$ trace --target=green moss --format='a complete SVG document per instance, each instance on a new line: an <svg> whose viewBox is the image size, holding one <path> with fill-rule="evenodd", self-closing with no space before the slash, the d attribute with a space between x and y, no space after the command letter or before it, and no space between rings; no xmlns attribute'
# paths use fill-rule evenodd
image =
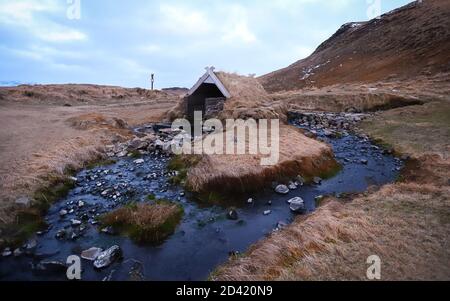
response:
<svg viewBox="0 0 450 301"><path fill-rule="evenodd" d="M156 200L156 196L153 194L149 194L148 196L147 194L147 199L151 201Z"/></svg>
<svg viewBox="0 0 450 301"><path fill-rule="evenodd" d="M170 183L176 185L184 185L186 181L189 169L197 165L201 161L201 157L197 155L177 155L170 160L168 164L168 169L171 171L175 171L179 173L175 176L171 177L169 180Z"/></svg>
<svg viewBox="0 0 450 301"><path fill-rule="evenodd" d="M139 151L135 150L135 151L130 152L129 156L132 158L137 159L141 158L142 156L142 155Z"/></svg>
<svg viewBox="0 0 450 301"><path fill-rule="evenodd" d="M41 231L47 228L48 226L45 221L42 217L42 213L34 208L29 208L21 211L17 214L17 218L15 223L7 225L2 228L2 234L4 241L5 245L13 248L21 246L28 238L34 235L37 231Z"/></svg>
<svg viewBox="0 0 450 301"><path fill-rule="evenodd" d="M112 165L116 163L116 161L112 159L101 159L103 160L98 160L90 162L91 163L86 164L86 169L90 170L95 168L105 166Z"/></svg>

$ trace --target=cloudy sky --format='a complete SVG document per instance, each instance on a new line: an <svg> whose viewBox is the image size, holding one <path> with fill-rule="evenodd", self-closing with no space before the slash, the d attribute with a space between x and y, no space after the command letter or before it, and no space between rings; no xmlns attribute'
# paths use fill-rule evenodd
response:
<svg viewBox="0 0 450 301"><path fill-rule="evenodd" d="M158 88L174 86L191 86L202 73L206 65L213 65L222 70L244 74L254 74L261 75L288 65L307 56L324 40L334 33L344 22L368 20L379 12L383 13L410 2L406 0L251 0L244 1L226 0L157 1L136 0L0 0L0 82L13 81L28 83L88 83L118 85L129 87L147 87L151 73L156 73L156 84Z"/></svg>

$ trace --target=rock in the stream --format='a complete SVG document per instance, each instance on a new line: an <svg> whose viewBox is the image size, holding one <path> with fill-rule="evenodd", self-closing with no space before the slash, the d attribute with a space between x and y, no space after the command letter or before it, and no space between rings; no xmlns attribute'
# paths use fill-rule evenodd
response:
<svg viewBox="0 0 450 301"><path fill-rule="evenodd" d="M145 162L144 159L136 159L138 160L134 160L133 162L138 165L143 164Z"/></svg>
<svg viewBox="0 0 450 301"><path fill-rule="evenodd" d="M266 212L265 210L263 214L267 216L268 215L270 215L272 211L270 210L266 210Z"/></svg>
<svg viewBox="0 0 450 301"><path fill-rule="evenodd" d="M38 273L53 274L62 274L62 275L66 273L67 268L66 264L63 263L59 261L42 261L37 264L32 266L33 271Z"/></svg>
<svg viewBox="0 0 450 301"><path fill-rule="evenodd" d="M227 214L227 218L231 220L237 220L238 218L238 214L236 210L232 209L230 210L229 210Z"/></svg>
<svg viewBox="0 0 450 301"><path fill-rule="evenodd" d="M249 198L247 201L248 204L253 204L253 198Z"/></svg>
<svg viewBox="0 0 450 301"><path fill-rule="evenodd" d="M275 189L276 192L280 194L288 194L289 192L289 188L285 185L278 185Z"/></svg>
<svg viewBox="0 0 450 301"><path fill-rule="evenodd" d="M102 228L101 231L102 233L110 235L115 235L116 233L116 232L112 226L107 226L109 227Z"/></svg>
<svg viewBox="0 0 450 301"><path fill-rule="evenodd" d="M71 221L71 225L74 227L81 225L83 223L79 220L73 219Z"/></svg>
<svg viewBox="0 0 450 301"><path fill-rule="evenodd" d="M36 250L37 244L37 240L35 239L30 239L25 245L24 247L27 252L32 252L35 248Z"/></svg>
<svg viewBox="0 0 450 301"><path fill-rule="evenodd" d="M13 253L15 257L19 257L23 255L23 250L22 252L21 248L16 248Z"/></svg>
<svg viewBox="0 0 450 301"><path fill-rule="evenodd" d="M127 156L128 154L128 152L126 151L122 151L118 153L117 156L117 157L121 158Z"/></svg>
<svg viewBox="0 0 450 301"><path fill-rule="evenodd" d="M11 249L9 248L5 248L3 252L2 253L2 257L8 257L12 255Z"/></svg>
<svg viewBox="0 0 450 301"><path fill-rule="evenodd" d="M300 175L296 177L296 181L298 182L299 186L303 186L305 182L305 179L301 176Z"/></svg>
<svg viewBox="0 0 450 301"><path fill-rule="evenodd" d="M95 247L92 247L92 248L82 251L81 256L81 258L91 261L95 261L103 251L103 249Z"/></svg>
<svg viewBox="0 0 450 301"><path fill-rule="evenodd" d="M313 179L313 183L317 185L320 185L322 183L322 179L319 177L314 177Z"/></svg>
<svg viewBox="0 0 450 301"><path fill-rule="evenodd" d="M368 164L368 160L366 159L362 159L361 158L360 163L366 165Z"/></svg>
<svg viewBox="0 0 450 301"><path fill-rule="evenodd" d="M287 201L290 205L291 212L292 211L298 213L304 213L306 210L305 204L303 199L299 197L295 197Z"/></svg>
<svg viewBox="0 0 450 301"><path fill-rule="evenodd" d="M68 211L64 209L60 210L59 213L60 217L63 217L67 215L68 213Z"/></svg>
<svg viewBox="0 0 450 301"><path fill-rule="evenodd" d="M100 253L98 257L95 260L93 264L95 268L99 269L106 268L117 260L121 258L122 258L122 251L120 247L116 245Z"/></svg>
<svg viewBox="0 0 450 301"><path fill-rule="evenodd" d="M289 182L288 188L291 190L296 190L298 188L296 184L291 181L292 182Z"/></svg>

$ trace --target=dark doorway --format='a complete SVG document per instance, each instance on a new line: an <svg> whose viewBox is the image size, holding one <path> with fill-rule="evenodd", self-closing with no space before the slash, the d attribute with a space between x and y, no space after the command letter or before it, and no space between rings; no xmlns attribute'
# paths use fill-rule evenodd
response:
<svg viewBox="0 0 450 301"><path fill-rule="evenodd" d="M225 97L217 87L215 84L203 83L193 94L188 97L188 107L187 105L188 116L190 120L193 120L195 111L201 111L204 117L205 113L205 102L207 98L216 98Z"/></svg>

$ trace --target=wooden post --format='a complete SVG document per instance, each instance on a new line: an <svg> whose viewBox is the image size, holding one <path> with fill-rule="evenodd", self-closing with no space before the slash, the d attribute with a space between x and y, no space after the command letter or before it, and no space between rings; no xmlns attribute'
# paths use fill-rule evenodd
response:
<svg viewBox="0 0 450 301"><path fill-rule="evenodd" d="M154 75L152 72L151 77L151 89L153 92L154 86Z"/></svg>

